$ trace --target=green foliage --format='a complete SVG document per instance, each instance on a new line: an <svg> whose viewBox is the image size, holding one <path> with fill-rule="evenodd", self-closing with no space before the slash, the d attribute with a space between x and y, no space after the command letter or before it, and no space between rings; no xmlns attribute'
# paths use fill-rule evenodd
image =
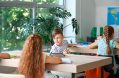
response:
<svg viewBox="0 0 119 78"><path fill-rule="evenodd" d="M6 8L4 9L0 9L0 15L2 18L0 20L0 45L1 43L0 48L0 50L8 50L21 49L23 45L23 43L26 37L22 35L23 29L23 25L28 22L29 18L30 18L29 16L25 16L24 13L29 13L29 10L28 9L18 8Z"/></svg>
<svg viewBox="0 0 119 78"><path fill-rule="evenodd" d="M65 18L65 19L71 16L71 13L66 10L62 9L64 8L56 7L52 7L54 8L50 8L49 11L51 14L57 17L61 18Z"/></svg>
<svg viewBox="0 0 119 78"><path fill-rule="evenodd" d="M75 31L76 36L79 32L79 24L78 24L76 19L74 17L72 20L73 32L75 29Z"/></svg>
<svg viewBox="0 0 119 78"><path fill-rule="evenodd" d="M27 34L32 33L33 27L33 25L35 29L35 33L37 33L41 35L43 39L45 44L49 43L47 42L52 42L51 34L54 28L59 27L62 29L63 29L63 24L59 21L60 17L63 21L64 17L66 20L66 18L71 16L70 12L68 12L62 8L58 7L52 7L54 8L49 8L47 9L48 13L48 16L43 15L35 17L37 18L33 20L32 20L25 25L27 26L23 26L26 28L24 28L26 32L23 34Z"/></svg>
<svg viewBox="0 0 119 78"><path fill-rule="evenodd" d="M42 4L43 3L49 4L50 3L58 3L59 0L37 0L35 1Z"/></svg>
<svg viewBox="0 0 119 78"><path fill-rule="evenodd" d="M66 19L71 16L70 12L68 12L68 11L64 9L59 7L55 7L51 8L43 9L38 10L39 13L38 14L36 18L34 19L32 19L32 15L31 15L32 10L30 9L22 8L18 8L12 7L14 8L6 8L0 9L0 18L1 16L0 21L0 50L12 50L21 49L25 40L27 36L33 33L33 26L35 29L35 33L37 33L41 35L43 39L45 44L50 43L48 42L52 42L51 34L54 28L59 27L63 30L64 28L63 24L61 23L60 19ZM78 31L78 27L77 29L78 23L77 25L77 20L75 19L73 20L72 18L72 25L77 35ZM52 1L54 0L50 0L48 1Z"/></svg>

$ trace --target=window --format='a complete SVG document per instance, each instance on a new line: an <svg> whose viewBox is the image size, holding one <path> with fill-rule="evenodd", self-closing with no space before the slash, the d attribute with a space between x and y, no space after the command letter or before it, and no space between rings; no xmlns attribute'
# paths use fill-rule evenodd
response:
<svg viewBox="0 0 119 78"><path fill-rule="evenodd" d="M24 41L28 35L32 33L32 31L28 30L27 32L26 30L28 26L29 28L30 24L31 23L32 23L34 18L37 16L46 16L47 18L48 14L47 8L57 6L63 7L63 0L36 0L36 2L31 0L18 0L20 1L16 0L1 0L0 3L0 52L4 51L21 50L23 45ZM32 28L31 30L33 30Z"/></svg>

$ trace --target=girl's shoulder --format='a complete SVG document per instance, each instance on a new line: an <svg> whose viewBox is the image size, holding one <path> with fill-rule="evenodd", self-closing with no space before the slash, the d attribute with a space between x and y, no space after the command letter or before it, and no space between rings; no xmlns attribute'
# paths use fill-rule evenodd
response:
<svg viewBox="0 0 119 78"><path fill-rule="evenodd" d="M99 40L97 40L97 43L101 43L107 41L103 38Z"/></svg>
<svg viewBox="0 0 119 78"><path fill-rule="evenodd" d="M112 44L115 44L116 46L117 42L118 41L113 40L110 40L111 45Z"/></svg>

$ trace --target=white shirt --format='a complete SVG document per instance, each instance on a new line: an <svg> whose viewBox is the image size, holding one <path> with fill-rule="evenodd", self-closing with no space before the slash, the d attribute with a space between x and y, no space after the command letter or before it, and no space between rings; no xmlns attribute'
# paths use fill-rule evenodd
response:
<svg viewBox="0 0 119 78"><path fill-rule="evenodd" d="M58 46L55 44L53 45L50 51L50 53L63 53L64 50L67 49L68 45L68 42L66 40L62 42L64 43L60 46Z"/></svg>

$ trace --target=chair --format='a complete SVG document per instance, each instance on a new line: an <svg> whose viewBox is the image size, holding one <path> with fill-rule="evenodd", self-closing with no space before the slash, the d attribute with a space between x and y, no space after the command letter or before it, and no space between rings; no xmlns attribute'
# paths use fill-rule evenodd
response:
<svg viewBox="0 0 119 78"><path fill-rule="evenodd" d="M100 36L104 35L103 34L103 27L98 27L100 28L96 27L92 27L91 31L90 35L91 33L91 37L96 38L97 38L97 35ZM99 34L97 34L98 32L97 31L99 30ZM98 28L98 29L97 30L97 28Z"/></svg>
<svg viewBox="0 0 119 78"><path fill-rule="evenodd" d="M0 73L0 78L25 78L25 76L20 74L10 74Z"/></svg>

